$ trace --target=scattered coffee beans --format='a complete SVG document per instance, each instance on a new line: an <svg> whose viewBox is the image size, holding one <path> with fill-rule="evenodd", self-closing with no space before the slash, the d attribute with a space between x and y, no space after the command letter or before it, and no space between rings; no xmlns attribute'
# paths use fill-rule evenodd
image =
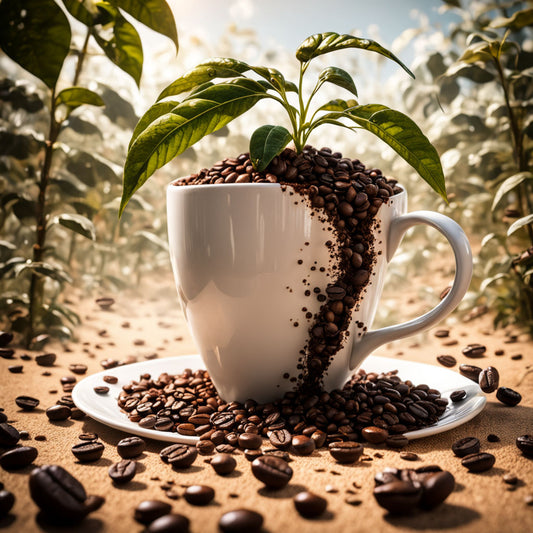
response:
<svg viewBox="0 0 533 533"><path fill-rule="evenodd" d="M190 467L197 457L198 453L195 447L182 444L173 444L160 451L160 456L164 463L168 463L174 467L174 468L183 469Z"/></svg>
<svg viewBox="0 0 533 533"><path fill-rule="evenodd" d="M5 422L0 423L0 446L5 447L12 447L16 445L20 438L20 435L16 428L9 424Z"/></svg>
<svg viewBox="0 0 533 533"><path fill-rule="evenodd" d="M354 442L344 442L334 442L329 444L328 448L331 455L337 462L346 464L353 463L359 460L363 453L364 449L362 444Z"/></svg>
<svg viewBox="0 0 533 533"><path fill-rule="evenodd" d="M475 453L466 456L462 459L461 464L467 468L471 472L477 473L486 471L492 468L495 462L495 456L489 453L483 452L481 453Z"/></svg>
<svg viewBox="0 0 533 533"><path fill-rule="evenodd" d="M221 516L218 524L219 528L222 533L260 533L263 523L263 516L260 514L254 511L246 509L238 509L226 513Z"/></svg>
<svg viewBox="0 0 533 533"><path fill-rule="evenodd" d="M65 405L59 405L55 405L50 407L45 411L46 415L50 421L62 421L68 419L72 413L71 408Z"/></svg>
<svg viewBox="0 0 533 533"><path fill-rule="evenodd" d="M456 390L451 393L450 396L451 401L455 403L459 402L465 399L467 395L466 391L464 390Z"/></svg>
<svg viewBox="0 0 533 533"><path fill-rule="evenodd" d="M14 374L19 374L23 372L23 365L11 365L9 366L8 367L8 371Z"/></svg>
<svg viewBox="0 0 533 533"><path fill-rule="evenodd" d="M22 410L27 411L31 411L35 409L39 404L40 403L38 399L28 396L18 396L15 400L16 403Z"/></svg>
<svg viewBox="0 0 533 533"><path fill-rule="evenodd" d="M466 437L457 441L452 444L452 450L457 457L464 457L473 454L477 454L480 450L480 441L475 437Z"/></svg>
<svg viewBox="0 0 533 533"><path fill-rule="evenodd" d="M309 491L303 491L296 495L293 500L296 509L300 515L306 518L314 518L320 516L327 509L327 500Z"/></svg>
<svg viewBox="0 0 533 533"><path fill-rule="evenodd" d="M480 344L475 343L467 345L464 349L463 347L462 351L463 355L470 358L478 358L483 357L486 351L486 347Z"/></svg>
<svg viewBox="0 0 533 533"><path fill-rule="evenodd" d="M86 373L88 368L87 365L83 364L72 364L67 368L73 373L78 375L82 375Z"/></svg>
<svg viewBox="0 0 533 533"><path fill-rule="evenodd" d="M130 459L141 455L146 448L146 442L141 438L137 436L133 436L122 439L118 442L117 447L117 451L120 456L124 459Z"/></svg>
<svg viewBox="0 0 533 533"><path fill-rule="evenodd" d="M134 517L136 521L142 524L147 525L162 516L170 513L172 508L171 505L166 502L155 500L144 500L137 505L134 512Z"/></svg>
<svg viewBox="0 0 533 533"><path fill-rule="evenodd" d="M262 438L260 435L253 433L246 433L246 432L238 436L238 443L240 448L247 449L255 450L260 448L262 444Z"/></svg>
<svg viewBox="0 0 533 533"><path fill-rule="evenodd" d="M263 456L256 459L252 462L252 473L257 479L265 484L267 488L274 489L280 489L287 485L293 474L292 468L282 459L272 456Z"/></svg>
<svg viewBox="0 0 533 533"><path fill-rule="evenodd" d="M437 357L437 361L442 365L450 368L456 365L457 361L456 358L450 355L441 355Z"/></svg>
<svg viewBox="0 0 533 533"><path fill-rule="evenodd" d="M516 440L516 445L521 452L522 452L525 457L533 458L533 435L526 434L526 435L519 436Z"/></svg>
<svg viewBox="0 0 533 533"><path fill-rule="evenodd" d="M210 440L199 440L196 444L196 448L199 454L202 455L209 455L213 454L215 450L215 446L213 442Z"/></svg>
<svg viewBox="0 0 533 533"><path fill-rule="evenodd" d="M362 433L363 438L367 441L373 444L380 444L386 441L389 435L387 430L381 427L371 426L363 428Z"/></svg>
<svg viewBox="0 0 533 533"><path fill-rule="evenodd" d="M497 399L502 403L508 406L514 407L519 404L522 398L521 394L514 390L506 387L499 387L496 394Z"/></svg>
<svg viewBox="0 0 533 533"><path fill-rule="evenodd" d="M9 344L13 339L13 334L9 332L1 331L0 332L0 347L3 348Z"/></svg>
<svg viewBox="0 0 533 533"><path fill-rule="evenodd" d="M386 440L385 442L388 447L391 448L395 449L399 449L403 448L408 445L409 441L409 439L403 435L402 434L399 434L395 435L389 435Z"/></svg>
<svg viewBox="0 0 533 533"><path fill-rule="evenodd" d="M37 467L30 473L29 484L31 497L41 510L44 515L54 522L58 521L69 524L77 523L90 513L98 509L105 502L104 498L97 496L87 496L83 485L67 471L61 467L56 465Z"/></svg>
<svg viewBox="0 0 533 533"><path fill-rule="evenodd" d="M415 453L412 452L402 451L399 455L401 459L409 461L415 461L419 460L419 456Z"/></svg>
<svg viewBox="0 0 533 533"><path fill-rule="evenodd" d="M186 516L176 513L171 513L162 516L150 523L146 530L147 533L189 533L190 520Z"/></svg>
<svg viewBox="0 0 533 533"><path fill-rule="evenodd" d="M224 453L218 453L211 459L210 464L217 474L222 475L229 475L235 470L236 466L236 461L230 454Z"/></svg>
<svg viewBox="0 0 533 533"><path fill-rule="evenodd" d="M0 348L0 357L4 358L5 359L12 359L15 353L13 349L7 348Z"/></svg>
<svg viewBox="0 0 533 533"><path fill-rule="evenodd" d="M94 387L94 392L101 395L107 394L109 391L109 387L105 386L98 386Z"/></svg>
<svg viewBox="0 0 533 533"><path fill-rule="evenodd" d="M473 365L464 364L459 365L459 370L462 375L468 378L477 383L479 379L479 376L482 370L481 368Z"/></svg>
<svg viewBox="0 0 533 533"><path fill-rule="evenodd" d="M482 391L486 393L491 393L498 389L499 383L499 375L498 370L494 367L490 366L485 369L483 369L479 375L479 384Z"/></svg>
<svg viewBox="0 0 533 533"><path fill-rule="evenodd" d="M98 460L102 457L104 449L104 444L98 441L88 441L86 442L82 442L73 446L72 446L71 450L73 454L79 461L84 463L89 462L93 462Z"/></svg>
<svg viewBox="0 0 533 533"><path fill-rule="evenodd" d="M35 360L38 365L41 366L48 367L53 366L56 360L56 354L54 353L48 353L37 356L36 356Z"/></svg>
<svg viewBox="0 0 533 533"><path fill-rule="evenodd" d="M2 487L0 490L0 519L8 514L12 508L15 502L15 496L10 491L4 490Z"/></svg>
<svg viewBox="0 0 533 533"><path fill-rule="evenodd" d="M304 435L294 435L291 442L292 450L295 454L304 456L311 455L315 449L316 445L314 440Z"/></svg>
<svg viewBox="0 0 533 533"><path fill-rule="evenodd" d="M31 464L38 456L38 452L36 448L27 446L19 446L21 447L14 448L0 455L0 466L6 470L14 470L23 468Z"/></svg>
<svg viewBox="0 0 533 533"><path fill-rule="evenodd" d="M187 502L193 505L199 506L203 506L207 505L214 499L215 493L214 489L212 487L204 485L191 485L185 490L184 497Z"/></svg>
<svg viewBox="0 0 533 533"><path fill-rule="evenodd" d="M136 473L137 469L137 465L136 461L129 459L125 459L121 461L110 466L108 473L112 480L117 484L124 484L132 480Z"/></svg>

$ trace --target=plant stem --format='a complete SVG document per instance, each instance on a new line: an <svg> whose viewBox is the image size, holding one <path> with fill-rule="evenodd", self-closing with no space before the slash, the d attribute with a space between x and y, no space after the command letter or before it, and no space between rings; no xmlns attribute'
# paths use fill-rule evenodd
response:
<svg viewBox="0 0 533 533"><path fill-rule="evenodd" d="M91 33L91 29L88 27L87 32L82 49L79 53L75 72L73 80L73 86L76 86L80 77L84 60L86 56L88 45Z"/></svg>

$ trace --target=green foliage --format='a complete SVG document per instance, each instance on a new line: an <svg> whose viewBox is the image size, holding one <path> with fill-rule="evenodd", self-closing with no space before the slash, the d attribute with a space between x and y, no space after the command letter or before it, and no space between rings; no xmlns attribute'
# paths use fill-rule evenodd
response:
<svg viewBox="0 0 533 533"><path fill-rule="evenodd" d="M497 326L513 325L533 335L533 147L531 131L531 105L533 94L531 66L533 56L529 50L533 32L533 10L527 2L516 0L500 5L487 0L476 3L475 9L467 3L446 2L462 18L444 39L450 46L431 56L432 60L420 63L416 81L406 91L405 96L410 113L423 115L449 175L447 182L450 193L449 213L472 233L482 235L481 243L473 242L479 252L475 262L474 278L465 308L470 310L484 308L494 312L494 321ZM443 99L443 88L456 85Z"/></svg>
<svg viewBox="0 0 533 533"><path fill-rule="evenodd" d="M1 0L0 5L0 48L20 66L41 80L48 89L27 90L27 86L8 79L0 80L0 98L4 103L0 124L0 229L11 239L0 244L0 287L2 295L9 295L0 299L0 321L7 321L30 347L36 335L45 332L63 339L71 336L79 318L62 303L64 287L83 275L100 285L118 284L124 267L118 254L134 245L120 235L122 229L133 235L144 231L143 241L155 243L159 237L149 231L152 206L140 197L134 205L135 217L124 217L122 228L118 226L115 214L120 201L122 156L125 146L116 154L110 149L107 157L99 156L105 131L114 140L129 137L137 118L131 105L114 90L102 84L92 91L78 84L91 42L99 46L103 53L139 84L143 60L142 45L135 27L123 17L122 9L138 21L168 37L178 46L175 24L170 9L164 0L113 0L97 2L90 0L65 0L61 3L71 15L86 26L85 42L81 50L71 50L71 28L58 0ZM58 80L67 85L62 77L64 62L70 52L76 58L73 84L56 92ZM110 118L114 124L99 125L85 120L77 114L89 105L104 108L97 116L99 120ZM131 252L142 263L137 240ZM122 124L128 133L120 132Z"/></svg>
<svg viewBox="0 0 533 533"><path fill-rule="evenodd" d="M310 107L313 98L325 83L333 84L357 96L355 83L348 72L338 67L329 66L321 72L313 90L305 102L303 92L303 79L312 59L337 50L354 48L372 51L396 62L411 75L410 70L393 54L374 41L335 33L311 35L295 52L300 64L298 84L286 80L282 73L275 69L262 66L251 66L241 61L229 58L214 59L202 63L173 82L160 95L157 101L139 121L132 137L124 170L124 183L120 215L132 196L156 170L170 161L205 136L224 126L252 107L261 99L271 99L281 104L288 116L293 132L281 127L265 126L254 133L249 147L255 169L263 170L292 138L297 152L301 151L313 130L324 124L333 124L353 130L364 129L374 134L390 146L417 171L422 178L440 195L446 200L444 177L438 155L418 126L404 114L377 104L359 106L356 101L345 102L341 100L331 101L319 107L312 114ZM254 80L244 75L252 72L262 79ZM218 78L231 78L227 81L212 83ZM184 99L177 98L186 92ZM290 97L297 101L291 104Z"/></svg>

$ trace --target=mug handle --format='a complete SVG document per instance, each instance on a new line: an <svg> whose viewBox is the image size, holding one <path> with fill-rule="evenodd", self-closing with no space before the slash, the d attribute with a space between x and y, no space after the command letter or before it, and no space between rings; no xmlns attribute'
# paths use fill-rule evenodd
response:
<svg viewBox="0 0 533 533"><path fill-rule="evenodd" d="M472 252L467 238L464 232L458 224L447 216L431 211L417 211L394 218L391 222L387 244L386 259L390 261L407 230L416 224L426 224L436 229L445 236L452 248L455 256L455 275L452 288L442 301L431 310L421 316L401 324L367 332L359 341L354 343L350 360L350 370L354 369L365 357L379 346L401 338L407 337L431 327L453 311L461 301L467 290L471 280L473 268Z"/></svg>

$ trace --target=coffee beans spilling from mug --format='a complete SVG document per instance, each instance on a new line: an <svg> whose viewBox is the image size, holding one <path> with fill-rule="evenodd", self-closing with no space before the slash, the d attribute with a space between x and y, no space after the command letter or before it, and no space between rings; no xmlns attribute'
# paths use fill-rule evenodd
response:
<svg viewBox="0 0 533 533"><path fill-rule="evenodd" d="M379 374L359 372L340 390L318 393L288 392L279 401L263 404L248 399L244 404L236 402L226 403L219 397L207 371L201 370L194 372L187 370L175 376L164 373L154 380L148 373L124 386L118 400L119 407L128 414L129 419L142 427L177 432L186 424L187 434L200 436L201 441L211 441L217 451L232 452L237 446L248 450L261 446L260 437L268 438L270 445L281 451L288 450L301 455L308 455L315 449L335 442L350 441L386 442L390 435L398 435L434 424L446 408L447 402L438 391L425 385L415 385L409 381L403 381L393 372ZM337 454L343 461L347 451L351 454L353 450L341 448ZM181 450L179 456L187 447L180 445L172 445ZM359 457L363 450L356 449ZM165 425L158 424L162 420L166 421ZM221 451L220 446L229 447Z"/></svg>
<svg viewBox="0 0 533 533"><path fill-rule="evenodd" d="M373 232L374 218L382 204L401 191L396 181L385 178L380 170L366 168L359 160L346 158L328 148L317 149L307 145L300 154L288 148L275 157L263 173L255 171L247 153L218 162L211 168L177 181L174 185L196 185L238 183L280 183L286 193L300 195L324 223L335 230L336 246L329 240L327 244L331 259L338 267L335 277L327 287L304 288L305 295L317 299L321 305L319 311L314 315L308 312L305 318L310 325L308 341L302 349L296 375L286 377L299 385L300 389L315 392L319 390L323 377L334 355L342 347L350 321L352 311L357 304L364 288L369 282L375 257ZM357 323L360 333L364 332L364 324ZM293 326L299 326L300 322L294 321Z"/></svg>

